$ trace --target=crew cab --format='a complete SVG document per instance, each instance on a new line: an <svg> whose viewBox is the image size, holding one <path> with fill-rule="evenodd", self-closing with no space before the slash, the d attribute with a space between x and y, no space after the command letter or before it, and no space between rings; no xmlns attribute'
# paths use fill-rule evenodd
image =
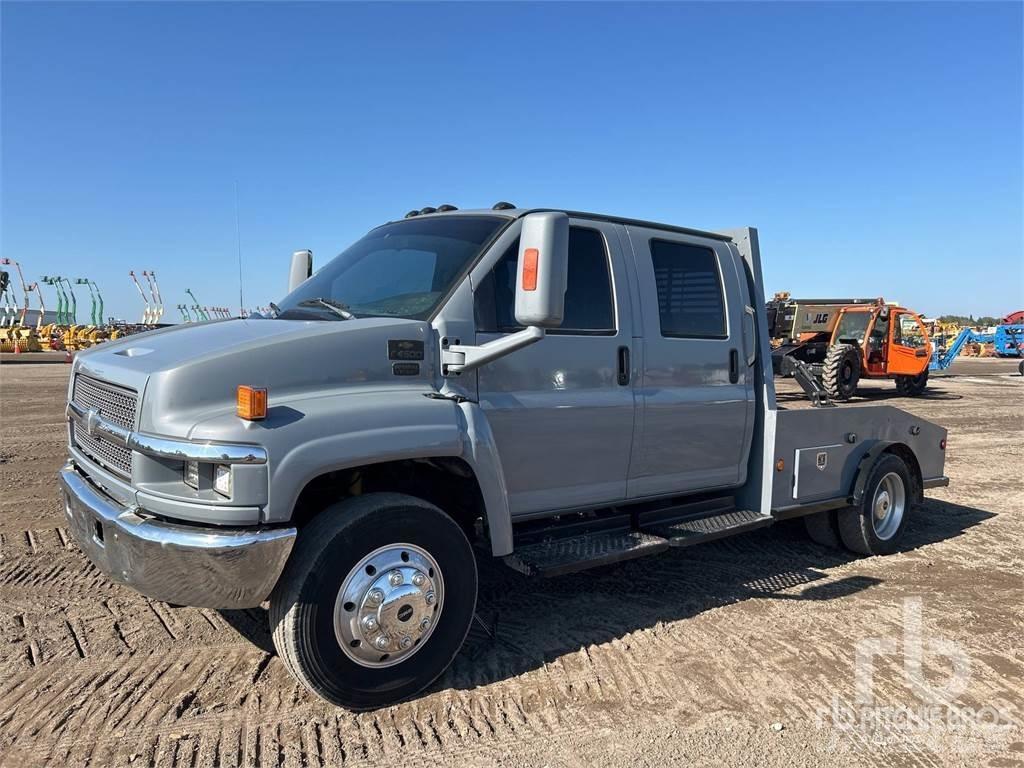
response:
<svg viewBox="0 0 1024 768"><path fill-rule="evenodd" d="M109 578L168 603L227 609L268 605L274 644L297 680L331 702L354 710L382 706L416 694L441 675L459 650L475 613L478 557L495 557L530 575L550 576L689 546L803 515L814 540L869 555L893 552L923 490L944 484L945 429L890 406L780 411L775 396L756 229L714 232L605 215L500 204L485 210L423 209L376 228L312 275L308 252L295 254L290 290L269 316L213 321L162 329L98 346L76 356L67 395L69 461L60 473L61 498L80 548Z"/></svg>

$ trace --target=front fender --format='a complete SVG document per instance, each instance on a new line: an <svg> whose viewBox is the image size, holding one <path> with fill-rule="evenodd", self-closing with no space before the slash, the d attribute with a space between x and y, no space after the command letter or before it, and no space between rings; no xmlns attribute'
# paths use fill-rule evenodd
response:
<svg viewBox="0 0 1024 768"><path fill-rule="evenodd" d="M474 471L483 499L494 555L508 554L512 549L511 521L501 463L487 419L478 404L426 397L423 388L398 391L394 389L286 399L275 402L264 422L252 422L246 437L268 449L269 495L263 522L284 523L290 520L300 493L310 481L325 473L362 465L425 457L459 457ZM205 424L202 433L216 432L212 424Z"/></svg>

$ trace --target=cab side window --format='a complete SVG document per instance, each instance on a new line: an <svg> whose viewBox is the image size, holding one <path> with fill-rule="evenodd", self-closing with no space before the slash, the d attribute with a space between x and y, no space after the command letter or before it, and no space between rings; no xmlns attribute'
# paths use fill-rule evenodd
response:
<svg viewBox="0 0 1024 768"><path fill-rule="evenodd" d="M725 304L717 257L712 249L679 242L651 239L650 246L658 298L661 332L664 337L727 339Z"/></svg>
<svg viewBox="0 0 1024 768"><path fill-rule="evenodd" d="M564 320L560 328L547 330L548 334L603 335L615 335L614 305L608 255L604 239L599 231L583 227L570 227L567 283ZM521 330L514 316L516 273L518 262L519 243L518 238L503 255L475 292L475 310L477 330L481 332L509 333Z"/></svg>

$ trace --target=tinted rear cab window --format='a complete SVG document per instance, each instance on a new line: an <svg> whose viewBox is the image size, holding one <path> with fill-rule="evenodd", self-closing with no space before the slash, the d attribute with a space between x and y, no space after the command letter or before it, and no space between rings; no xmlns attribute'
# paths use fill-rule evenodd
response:
<svg viewBox="0 0 1024 768"><path fill-rule="evenodd" d="M600 334L613 335L615 331L614 306L608 256L603 236L598 230L581 227L570 227L567 283L564 320L560 328L547 330L549 334ZM514 316L516 273L518 262L519 240L517 239L507 250L476 291L475 305L477 328L479 332L513 332L521 329Z"/></svg>
<svg viewBox="0 0 1024 768"><path fill-rule="evenodd" d="M709 248L672 241L650 240L650 246L658 297L661 335L667 337L727 339L724 297L716 254Z"/></svg>

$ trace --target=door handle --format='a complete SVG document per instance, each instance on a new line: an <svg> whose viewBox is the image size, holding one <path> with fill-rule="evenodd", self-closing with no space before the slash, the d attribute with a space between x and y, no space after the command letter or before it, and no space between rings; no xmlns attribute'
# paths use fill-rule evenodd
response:
<svg viewBox="0 0 1024 768"><path fill-rule="evenodd" d="M624 386L629 384L631 372L630 369L630 352L628 346L620 346L617 353L618 365L617 381L619 385Z"/></svg>
<svg viewBox="0 0 1024 768"><path fill-rule="evenodd" d="M738 382L739 374L739 354L737 349L730 349L729 354L729 379L730 383L734 384Z"/></svg>

